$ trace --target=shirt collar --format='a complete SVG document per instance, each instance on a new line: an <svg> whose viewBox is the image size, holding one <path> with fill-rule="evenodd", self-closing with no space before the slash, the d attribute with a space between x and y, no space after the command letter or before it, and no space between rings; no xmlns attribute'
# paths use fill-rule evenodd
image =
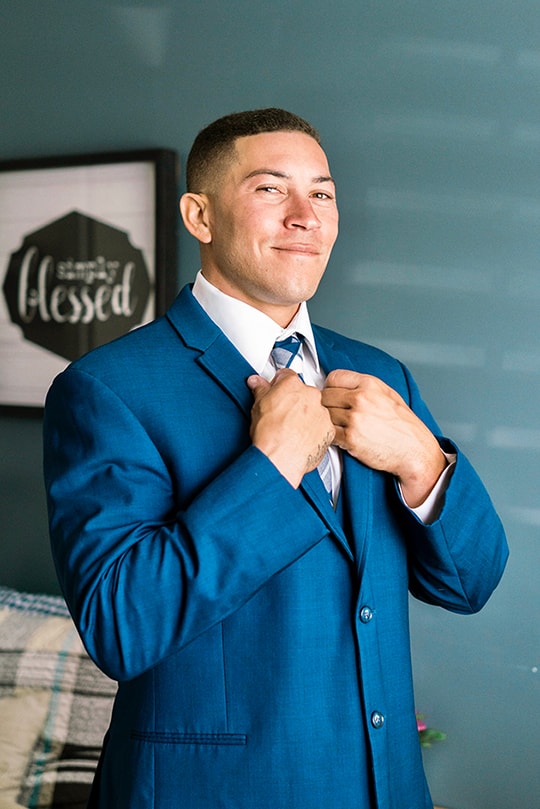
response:
<svg viewBox="0 0 540 809"><path fill-rule="evenodd" d="M263 371L276 340L284 339L294 332L301 334L304 338L304 345L311 355L316 371L320 371L314 337L306 303L302 302L297 313L289 325L284 329L264 313L248 304L224 293L208 281L199 270L192 291L195 298L209 316L223 332L230 341L259 375Z"/></svg>

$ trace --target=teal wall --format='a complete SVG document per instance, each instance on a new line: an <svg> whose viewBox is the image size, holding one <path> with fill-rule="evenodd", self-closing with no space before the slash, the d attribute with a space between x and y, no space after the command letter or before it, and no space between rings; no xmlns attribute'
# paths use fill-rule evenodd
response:
<svg viewBox="0 0 540 809"><path fill-rule="evenodd" d="M531 809L540 805L540 632L539 628L540 506L538 495L540 354L540 5L536 0L409 0L318 0L256 4L251 1L221 2L31 0L3 1L1 30L0 151L3 159L158 146L176 149L183 160L197 130L217 116L236 109L272 105L288 107L315 122L322 134L339 187L341 232L327 275L311 308L315 320L396 352L412 369L444 430L456 437L485 479L507 528L512 554L507 574L488 607L478 616L460 617L412 603L413 641L418 706L449 738L425 753L426 765L435 799L455 809ZM3 527L0 581L39 589L52 587L41 482L39 420L0 416L0 505ZM195 246L181 234L179 284L191 279L198 265Z"/></svg>

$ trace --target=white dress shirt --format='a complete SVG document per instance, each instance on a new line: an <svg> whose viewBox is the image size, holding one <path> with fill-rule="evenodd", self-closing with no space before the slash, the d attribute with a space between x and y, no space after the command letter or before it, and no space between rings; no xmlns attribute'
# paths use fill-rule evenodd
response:
<svg viewBox="0 0 540 809"><path fill-rule="evenodd" d="M224 293L208 281L199 270L192 291L195 299L240 353L259 375L270 381L277 371L270 357L275 341L285 339L293 333L299 333L304 337L303 350L303 376L305 383L322 389L326 378L320 367L306 302L301 303L297 314L285 329L259 310L246 303ZM450 464L444 471L426 501L419 508L409 509L423 522L433 521L439 513L449 477L456 457L445 453ZM342 475L341 451L335 446L329 448L332 473L332 499L336 502Z"/></svg>

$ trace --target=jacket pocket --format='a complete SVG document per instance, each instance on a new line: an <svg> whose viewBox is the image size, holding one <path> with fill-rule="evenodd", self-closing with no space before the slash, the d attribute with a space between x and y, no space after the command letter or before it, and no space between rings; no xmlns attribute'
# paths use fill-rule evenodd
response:
<svg viewBox="0 0 540 809"><path fill-rule="evenodd" d="M164 731L144 731L132 730L130 735L131 739L137 740L154 744L197 745L231 745L242 746L247 744L247 735L239 733L208 733L186 732Z"/></svg>

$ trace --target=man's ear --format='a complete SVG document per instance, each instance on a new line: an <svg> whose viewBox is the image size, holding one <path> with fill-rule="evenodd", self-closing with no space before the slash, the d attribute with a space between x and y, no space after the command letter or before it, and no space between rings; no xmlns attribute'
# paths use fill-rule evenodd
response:
<svg viewBox="0 0 540 809"><path fill-rule="evenodd" d="M188 192L183 194L180 200L180 210L185 227L199 242L207 244L212 241L209 219L209 204L208 197L204 194Z"/></svg>

